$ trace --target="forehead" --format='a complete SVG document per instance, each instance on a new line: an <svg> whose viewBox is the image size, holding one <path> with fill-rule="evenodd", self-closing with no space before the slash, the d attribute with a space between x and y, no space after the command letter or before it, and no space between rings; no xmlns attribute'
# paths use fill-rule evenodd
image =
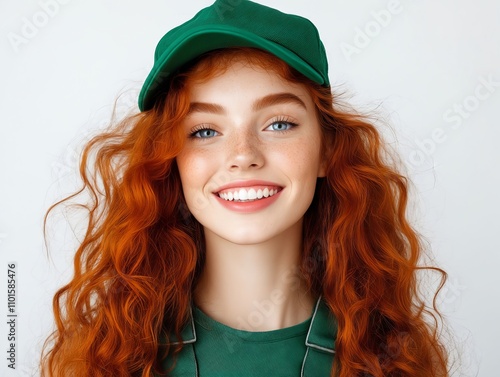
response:
<svg viewBox="0 0 500 377"><path fill-rule="evenodd" d="M275 95L276 102L287 103L305 107L308 110L314 107L308 91L304 84L295 83L285 79L274 69L267 69L258 64L247 61L241 58L222 65L218 67L215 67L215 71L209 76L205 74L203 65L199 66L193 73L193 76L188 79L187 86L191 102L208 102L220 100L223 101L237 98L240 100L252 99L256 100L271 95Z"/></svg>

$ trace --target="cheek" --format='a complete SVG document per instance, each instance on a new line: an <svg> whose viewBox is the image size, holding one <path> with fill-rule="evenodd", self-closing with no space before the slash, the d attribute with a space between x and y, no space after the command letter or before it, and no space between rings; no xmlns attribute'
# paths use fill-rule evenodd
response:
<svg viewBox="0 0 500 377"><path fill-rule="evenodd" d="M199 202L201 198L197 198L196 189L199 179L197 170L198 165L197 160L194 155L187 153L183 153L177 157L177 162L182 188L188 209L192 214L196 208L200 206L200 204L193 204Z"/></svg>
<svg viewBox="0 0 500 377"><path fill-rule="evenodd" d="M210 165L209 163L210 159L207 158L204 153L189 151L183 151L177 158L177 164L182 184L184 191L202 185L204 179L208 174Z"/></svg>
<svg viewBox="0 0 500 377"><path fill-rule="evenodd" d="M198 150L186 150L177 156L177 163L183 191L189 210L194 214L198 211L203 210L208 204L207 196L210 189L216 189L209 183L216 168L216 157L213 152Z"/></svg>
<svg viewBox="0 0 500 377"><path fill-rule="evenodd" d="M306 177L316 175L320 159L320 141L310 137L305 137L297 140L290 144L279 149L279 155L275 156L275 161L279 161L289 172L297 176Z"/></svg>

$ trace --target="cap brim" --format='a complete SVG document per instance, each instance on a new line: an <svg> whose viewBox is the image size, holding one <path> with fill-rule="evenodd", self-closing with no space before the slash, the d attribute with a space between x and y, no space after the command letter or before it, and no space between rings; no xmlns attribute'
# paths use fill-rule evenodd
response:
<svg viewBox="0 0 500 377"><path fill-rule="evenodd" d="M213 25L190 29L188 34L184 34L177 39L178 43L173 42L157 59L140 92L138 101L140 110L144 111L153 107L158 90L166 81L168 77L182 66L205 52L221 48L236 47L256 47L267 51L278 57L310 79L322 85L326 82L324 78L304 60L294 53L278 44L274 43L255 34L239 29L228 26L217 26Z"/></svg>

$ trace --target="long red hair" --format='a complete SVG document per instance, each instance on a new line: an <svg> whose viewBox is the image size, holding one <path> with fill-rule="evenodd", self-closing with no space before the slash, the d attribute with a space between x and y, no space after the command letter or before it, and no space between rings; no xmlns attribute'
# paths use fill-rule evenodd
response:
<svg viewBox="0 0 500 377"><path fill-rule="evenodd" d="M323 297L338 321L335 360L331 375L343 377L362 376L447 376L447 353L439 338L439 312L419 294L417 274L420 269L430 269L440 274L442 284L447 275L436 267L419 267L423 247L420 238L407 219L408 181L388 162L386 149L376 128L362 116L341 106L330 90L309 80L272 55L252 48L237 48L212 51L198 59L172 78L152 109L128 117L116 126L92 139L83 150L80 168L83 185L81 192L89 192L91 200L84 206L88 211L88 227L74 258L74 276L69 283L57 291L53 301L56 329L46 342L41 362L42 376L149 376L160 371L163 357L174 358L182 346L168 347L164 340L174 333L178 338L188 319L193 290L204 262L203 229L190 214L185 204L175 158L182 149L185 136L178 126L189 110L188 84L194 80L204 80L219 74L237 58L271 71L292 82L305 85L315 104L323 135L323 154L327 164L326 178L318 178L314 199L304 218L303 273L312 292ZM72 197L53 205L49 211Z"/></svg>

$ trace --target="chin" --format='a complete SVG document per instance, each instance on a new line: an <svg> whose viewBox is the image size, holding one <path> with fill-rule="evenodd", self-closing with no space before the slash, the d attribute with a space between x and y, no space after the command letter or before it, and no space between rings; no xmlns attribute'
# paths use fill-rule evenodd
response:
<svg viewBox="0 0 500 377"><path fill-rule="evenodd" d="M245 230L245 231L234 233L216 234L220 237L234 244L241 245L256 245L264 243L278 236L280 234L264 234L262 230L257 230L253 231Z"/></svg>

